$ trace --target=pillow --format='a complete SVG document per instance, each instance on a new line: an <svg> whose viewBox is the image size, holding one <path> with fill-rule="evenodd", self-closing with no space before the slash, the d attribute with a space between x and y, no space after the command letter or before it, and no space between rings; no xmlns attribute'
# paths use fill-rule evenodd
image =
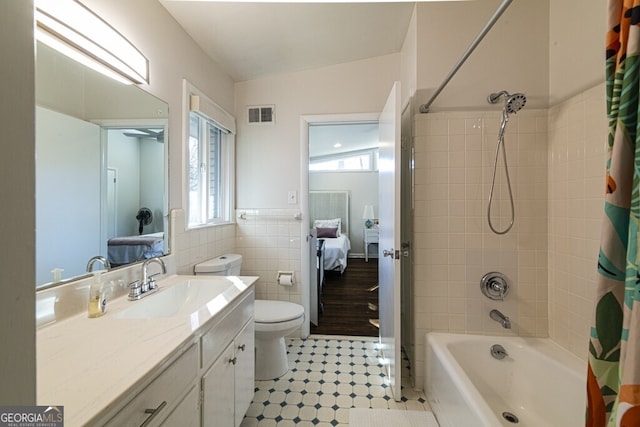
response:
<svg viewBox="0 0 640 427"><path fill-rule="evenodd" d="M329 219L315 220L314 223L314 228L337 228L336 238L337 237L341 235L341 220L340 218L336 218L334 219Z"/></svg>
<svg viewBox="0 0 640 427"><path fill-rule="evenodd" d="M316 228L317 232L317 237L320 238L334 238L338 237L337 232L337 227L318 227Z"/></svg>

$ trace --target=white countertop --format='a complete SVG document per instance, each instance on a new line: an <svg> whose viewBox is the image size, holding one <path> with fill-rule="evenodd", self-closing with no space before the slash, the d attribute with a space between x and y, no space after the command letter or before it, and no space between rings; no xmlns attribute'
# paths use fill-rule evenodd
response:
<svg viewBox="0 0 640 427"><path fill-rule="evenodd" d="M85 312L37 330L37 405L64 405L65 427L85 425L97 415L105 414L126 391L137 385L158 368L162 368L177 356L176 352L189 342L195 342L206 328L199 329L223 311L232 303L248 293L258 277L242 276L232 281L232 285L222 294L226 304L209 304L207 310L199 310L197 315L146 319L119 319L116 315L137 302L122 297L109 302L105 316L90 319ZM200 276L190 276L174 275L158 281L160 288L158 294L174 285L187 280L211 280ZM151 295L142 300L155 297Z"/></svg>

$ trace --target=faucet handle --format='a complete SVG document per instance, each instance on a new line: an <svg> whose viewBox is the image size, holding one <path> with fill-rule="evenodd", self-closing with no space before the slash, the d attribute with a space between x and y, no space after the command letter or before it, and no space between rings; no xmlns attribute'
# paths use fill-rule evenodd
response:
<svg viewBox="0 0 640 427"><path fill-rule="evenodd" d="M509 291L509 285L506 276L499 272L490 272L483 276L480 283L482 294L492 300L504 301L505 298Z"/></svg>
<svg viewBox="0 0 640 427"><path fill-rule="evenodd" d="M154 277L162 273L156 273L151 275L150 274L148 281L148 285L149 291L154 290L158 288L158 286Z"/></svg>
<svg viewBox="0 0 640 427"><path fill-rule="evenodd" d="M135 280L135 281L129 284L128 286L130 289L128 296L128 299L131 300L139 299L142 293L142 287L139 280Z"/></svg>

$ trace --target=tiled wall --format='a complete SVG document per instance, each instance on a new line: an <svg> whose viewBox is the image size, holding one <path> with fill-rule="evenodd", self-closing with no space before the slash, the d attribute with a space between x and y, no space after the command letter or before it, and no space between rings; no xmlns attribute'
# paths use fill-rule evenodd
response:
<svg viewBox="0 0 640 427"><path fill-rule="evenodd" d="M237 228L237 245L236 250L243 255L244 260L242 270L242 275L255 275L260 277L256 284L256 299L262 299L288 301L302 304L301 295L301 282L307 282L301 275L300 251L301 247L301 221L295 217L300 211L285 209L243 209L238 211ZM279 285L276 280L278 271L294 271L295 282L292 286Z"/></svg>
<svg viewBox="0 0 640 427"><path fill-rule="evenodd" d="M178 274L193 274L193 267L198 263L217 256L234 251L236 246L236 228L235 224L222 225L197 229L185 230L185 212L181 209L173 209L170 216L172 236L171 243L171 253L177 254L176 266Z"/></svg>
<svg viewBox="0 0 640 427"><path fill-rule="evenodd" d="M524 336L547 336L585 360L591 319L604 196L604 171L607 128L604 87L603 83L545 111L522 110L510 120L506 135L508 161L516 202L516 220L513 230L501 237L491 233L485 220L499 121L499 114L459 112L417 115L414 124L415 148L415 279L416 346L413 358L416 368L416 386L422 387L424 359L423 334L429 331L496 334L509 333ZM494 270L501 271L512 279L513 289L505 302L492 302L480 295L479 282L482 274ZM491 308L498 308L513 319L513 329L507 332L487 316ZM504 177L501 177L499 215L503 221L509 216ZM497 222L502 229L506 222Z"/></svg>
<svg viewBox="0 0 640 427"><path fill-rule="evenodd" d="M492 233L488 227L486 215L501 113L496 109L490 112L448 112L417 115L414 122L415 160L414 271L416 297L414 302L416 343L412 359L416 368L416 386L422 388L424 361L424 334L429 331L545 336L548 332L547 239L547 112L543 110L524 110L510 118L505 139L512 188L514 193L516 218L512 231L500 236ZM503 229L509 224L510 210L504 168L499 167L492 216L495 228ZM504 301L493 301L483 296L480 290L480 281L483 275L492 271L499 271L507 275L512 289ZM489 318L489 310L497 308L512 319L512 330L507 330Z"/></svg>
<svg viewBox="0 0 640 427"><path fill-rule="evenodd" d="M604 83L549 109L549 116L549 272L549 333L552 339L581 358L586 359L589 333L594 294L598 251L604 203L604 184L607 132L607 126Z"/></svg>

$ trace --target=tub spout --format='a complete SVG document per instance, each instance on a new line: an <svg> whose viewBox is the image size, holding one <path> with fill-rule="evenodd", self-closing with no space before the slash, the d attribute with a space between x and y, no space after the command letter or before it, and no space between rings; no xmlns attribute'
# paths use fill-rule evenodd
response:
<svg viewBox="0 0 640 427"><path fill-rule="evenodd" d="M501 324L503 328L507 329L511 329L511 324L510 320L508 316L506 316L499 311L495 309L493 309L490 313L490 317Z"/></svg>

